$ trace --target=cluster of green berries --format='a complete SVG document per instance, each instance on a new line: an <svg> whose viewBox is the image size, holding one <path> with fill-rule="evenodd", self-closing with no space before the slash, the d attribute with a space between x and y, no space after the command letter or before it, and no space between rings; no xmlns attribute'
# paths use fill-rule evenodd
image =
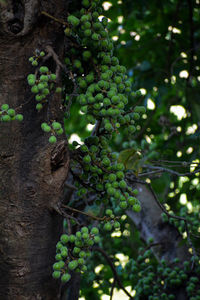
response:
<svg viewBox="0 0 200 300"><path fill-rule="evenodd" d="M158 264L153 263L154 258L151 250L145 250L141 247L139 255L136 260L131 259L126 265L124 270L125 278L132 281L132 285L136 291L136 299L144 299L147 297L151 300L155 300L164 299L162 300L176 299L176 295L172 292L177 290L180 286L186 286L186 290L188 295L188 299L196 300L200 300L200 282L199 278L200 270L200 266L199 263L195 271L195 275L191 273L192 257L190 261L185 261L181 266L179 258L175 258L172 264L168 265L164 259Z"/></svg>
<svg viewBox="0 0 200 300"><path fill-rule="evenodd" d="M194 234L198 234L199 233L199 229L200 217L199 212L188 212L188 208L185 206L180 209L180 217L184 218L187 222L187 226L188 230ZM165 213L162 213L162 218L163 222L168 222L173 225L178 229L181 234L184 234L186 230L186 225L184 220L178 220L172 217L168 217ZM173 217L173 213L171 211L172 215Z"/></svg>
<svg viewBox="0 0 200 300"><path fill-rule="evenodd" d="M11 107L10 109L8 104L2 104L2 105L0 109L0 121L7 122L14 120L21 121L23 121L23 115L21 114L16 114L16 111L13 109Z"/></svg>
<svg viewBox="0 0 200 300"><path fill-rule="evenodd" d="M30 61L33 67L34 65L34 67L38 66L39 60L43 57L45 56L45 52L43 51L36 50L35 53L35 55L29 58L29 63Z"/></svg>
<svg viewBox="0 0 200 300"><path fill-rule="evenodd" d="M50 92L55 86L56 78L56 74L50 72L47 66L41 66L39 69L39 75L36 76L35 74L29 74L27 77L28 84L31 86L31 91L34 95L35 93L35 100L38 102L36 106L36 108L39 112L42 109L44 104L48 102L47 97L50 93Z"/></svg>
<svg viewBox="0 0 200 300"><path fill-rule="evenodd" d="M86 180L90 182L90 186L93 190L97 190L103 200L105 204L113 203L115 208L117 206L123 210L131 207L136 212L140 212L140 205L138 199L135 197L138 195L138 191L128 186L125 179L125 170L123 164L117 162L117 154L112 152L109 146L109 142L104 136L98 137L97 136L86 139L85 144L80 147L80 151L82 158L82 164L83 172L80 176L80 180Z"/></svg>
<svg viewBox="0 0 200 300"><path fill-rule="evenodd" d="M58 122L54 121L49 125L45 122L41 124L41 127L43 131L47 133L51 133L51 136L49 138L49 142L52 144L56 143L57 141L56 135L62 135L64 131L61 124Z"/></svg>
<svg viewBox="0 0 200 300"><path fill-rule="evenodd" d="M91 247L96 243L100 243L99 231L97 227L93 227L90 231L87 227L82 227L80 231L77 231L75 235L73 234L70 235L64 234L60 237L60 241L57 243L56 250L56 254L55 258L57 262L53 266L53 272L52 276L57 279L60 278L63 283L67 282L71 279L70 271L83 272L87 271L86 259L91 256Z"/></svg>
<svg viewBox="0 0 200 300"><path fill-rule="evenodd" d="M98 1L87 1L87 4L82 2L83 8L74 15L70 15L67 20L70 25L70 30L67 29L67 35L73 35L79 47L72 47L67 53L65 59L65 63L68 69L73 73L78 87L78 93L77 100L81 106L81 112L85 114L88 123L95 124L98 119L100 124L99 133L86 139L83 145L77 149L80 157L78 162L82 169L82 174L78 174L80 181L84 182L90 186L91 190L96 190L102 203L103 202L115 212L115 208L123 210L131 207L136 212L140 211L140 204L136 196L138 191L133 191L127 184L125 178L125 169L123 164L117 161L118 155L112 152L109 146L109 143L113 136L120 128L124 129L128 128L129 135L133 134L136 130L136 123L140 116L145 113L145 107L141 106L136 106L133 111L127 112L126 107L131 89L131 83L126 74L126 68L120 65L118 58L113 55L113 43L108 34L107 29L108 20L104 17L100 22L99 18L101 11L98 7ZM114 223L108 221L104 226L106 230L114 229ZM70 92L66 92L66 100L70 98ZM76 171L75 165L74 171Z"/></svg>

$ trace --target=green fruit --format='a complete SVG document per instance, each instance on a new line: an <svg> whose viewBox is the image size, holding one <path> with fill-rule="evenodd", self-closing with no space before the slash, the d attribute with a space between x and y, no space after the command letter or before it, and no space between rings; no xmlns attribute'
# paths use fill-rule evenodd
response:
<svg viewBox="0 0 200 300"><path fill-rule="evenodd" d="M56 279L60 278L61 274L61 272L59 271L54 271L52 274L53 278Z"/></svg>
<svg viewBox="0 0 200 300"><path fill-rule="evenodd" d="M49 67L43 66L40 67L40 72L43 73L48 73L49 69L47 68Z"/></svg>
<svg viewBox="0 0 200 300"><path fill-rule="evenodd" d="M41 51L40 54L41 57L45 56L45 52L43 51Z"/></svg>
<svg viewBox="0 0 200 300"><path fill-rule="evenodd" d="M87 155L83 157L83 161L87 164L91 162L91 158L90 155Z"/></svg>
<svg viewBox="0 0 200 300"><path fill-rule="evenodd" d="M74 235L70 235L69 237L69 241L72 243L74 243L76 238Z"/></svg>
<svg viewBox="0 0 200 300"><path fill-rule="evenodd" d="M72 15L70 15L70 17L69 15L67 19L68 21L72 26L77 27L79 25L80 21L78 18Z"/></svg>
<svg viewBox="0 0 200 300"><path fill-rule="evenodd" d="M38 66L38 64L37 60L33 60L32 62L32 66Z"/></svg>
<svg viewBox="0 0 200 300"><path fill-rule="evenodd" d="M60 239L63 244L64 244L68 243L69 239L69 236L66 234L62 234L64 235L61 235Z"/></svg>
<svg viewBox="0 0 200 300"><path fill-rule="evenodd" d="M84 51L82 54L84 60L87 61L91 56L92 55L90 51Z"/></svg>
<svg viewBox="0 0 200 300"><path fill-rule="evenodd" d="M44 132L50 132L51 131L51 127L46 123L42 123L41 127Z"/></svg>
<svg viewBox="0 0 200 300"><path fill-rule="evenodd" d="M1 107L2 112L3 111L7 111L9 109L9 105L7 104L3 104Z"/></svg>
<svg viewBox="0 0 200 300"><path fill-rule="evenodd" d="M100 238L99 236L95 236L94 238L94 242L97 243L99 243L101 239Z"/></svg>
<svg viewBox="0 0 200 300"><path fill-rule="evenodd" d="M15 115L15 110L13 109L8 109L7 112L10 117L14 117Z"/></svg>
<svg viewBox="0 0 200 300"><path fill-rule="evenodd" d="M58 129L56 133L59 135L62 135L64 131L61 127L59 130Z"/></svg>
<svg viewBox="0 0 200 300"><path fill-rule="evenodd" d="M55 81L57 77L55 76L57 75L52 73L50 76L50 79L54 81Z"/></svg>
<svg viewBox="0 0 200 300"><path fill-rule="evenodd" d="M53 144L57 142L57 141L56 137L52 135L49 139L49 143Z"/></svg>
<svg viewBox="0 0 200 300"><path fill-rule="evenodd" d="M36 110L40 111L43 107L44 106L40 103L39 102L36 106Z"/></svg>
<svg viewBox="0 0 200 300"><path fill-rule="evenodd" d="M84 258L86 256L86 252L84 251L80 251L79 256L80 258Z"/></svg>
<svg viewBox="0 0 200 300"><path fill-rule="evenodd" d="M62 255L59 253L60 254L56 254L55 259L59 261L63 259Z"/></svg>
<svg viewBox="0 0 200 300"><path fill-rule="evenodd" d="M78 261L76 260L74 260L70 262L69 261L68 268L71 270L77 269L76 268L78 265Z"/></svg>
<svg viewBox="0 0 200 300"><path fill-rule="evenodd" d="M71 275L68 273L64 273L66 274L63 274L61 278L61 282L65 283L69 281L71 279Z"/></svg>
<svg viewBox="0 0 200 300"><path fill-rule="evenodd" d="M2 121L5 122L9 122L11 119L12 118L8 115L4 115L3 117L2 115Z"/></svg>
<svg viewBox="0 0 200 300"><path fill-rule="evenodd" d="M37 92L38 94L39 90L37 86L38 85L34 85L33 87L32 85L31 92L36 94Z"/></svg>
<svg viewBox="0 0 200 300"><path fill-rule="evenodd" d="M119 204L120 208L125 209L129 206L128 205L126 201L121 201Z"/></svg>
<svg viewBox="0 0 200 300"><path fill-rule="evenodd" d="M78 260L78 264L83 265L85 262L86 261L82 258L79 258Z"/></svg>
<svg viewBox="0 0 200 300"><path fill-rule="evenodd" d="M95 234L95 235L99 233L99 229L97 227L93 227L91 230L91 234Z"/></svg>
<svg viewBox="0 0 200 300"><path fill-rule="evenodd" d="M112 229L112 224L111 223L107 223L104 225L104 229L107 231L111 231Z"/></svg>
<svg viewBox="0 0 200 300"><path fill-rule="evenodd" d="M141 210L141 206L138 204L134 204L132 208L133 211L136 212L140 212Z"/></svg>
<svg viewBox="0 0 200 300"><path fill-rule="evenodd" d="M52 128L55 130L57 130L61 129L61 124L58 122L53 122L52 124Z"/></svg>
<svg viewBox="0 0 200 300"><path fill-rule="evenodd" d="M62 268L60 262L55 263L53 265L53 269L56 270L60 270Z"/></svg>

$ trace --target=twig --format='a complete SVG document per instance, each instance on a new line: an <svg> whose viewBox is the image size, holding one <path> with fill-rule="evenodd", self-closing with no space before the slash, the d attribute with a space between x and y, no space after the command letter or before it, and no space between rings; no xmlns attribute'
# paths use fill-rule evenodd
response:
<svg viewBox="0 0 200 300"><path fill-rule="evenodd" d="M162 167L156 166L147 165L143 165L144 168L154 169L159 171L160 172L165 172L173 174L177 176L190 176L195 174L196 173L200 172L200 169L198 169L192 172L180 173L176 171Z"/></svg>
<svg viewBox="0 0 200 300"><path fill-rule="evenodd" d="M119 286L126 294L127 295L128 295L130 299L134 299L127 290L126 290L121 282L121 281L114 266L112 261L105 251L102 248L98 247L93 247L92 250L100 252L105 258L111 268L115 279Z"/></svg>
<svg viewBox="0 0 200 300"><path fill-rule="evenodd" d="M61 206L67 209L77 213L82 214L95 220L102 221L106 221L104 220L108 221L111 220L111 217L105 217L107 216L102 217L98 217L91 214L87 213L83 211L81 211L79 210L66 205L63 205Z"/></svg>
<svg viewBox="0 0 200 300"><path fill-rule="evenodd" d="M73 185L67 182L65 182L65 186L70 189L73 190L77 190L77 188Z"/></svg>
<svg viewBox="0 0 200 300"><path fill-rule="evenodd" d="M63 25L68 26L70 25L66 22L62 20L56 18L48 13L44 11L42 11L41 14L47 16L49 18L50 18L56 22L57 22Z"/></svg>
<svg viewBox="0 0 200 300"><path fill-rule="evenodd" d="M115 287L116 280L114 277L114 280L112 284L110 295L110 300L112 300L113 296L114 287Z"/></svg>
<svg viewBox="0 0 200 300"><path fill-rule="evenodd" d="M68 218L71 219L75 220L78 225L80 225L79 221L74 217L70 215L69 215L63 210L62 209L62 208L57 207L59 206L54 206L53 209L59 214L64 217L68 219Z"/></svg>
<svg viewBox="0 0 200 300"><path fill-rule="evenodd" d="M101 124L101 122L99 119L96 123L94 128L91 134L91 136L99 135L98 134Z"/></svg>

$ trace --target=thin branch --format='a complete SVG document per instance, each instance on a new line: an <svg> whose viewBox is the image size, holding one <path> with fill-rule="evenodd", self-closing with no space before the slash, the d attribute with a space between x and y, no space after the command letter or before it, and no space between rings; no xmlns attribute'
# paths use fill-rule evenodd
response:
<svg viewBox="0 0 200 300"><path fill-rule="evenodd" d="M92 136L98 135L99 130L101 125L101 121L99 119L96 123L91 135Z"/></svg>
<svg viewBox="0 0 200 300"><path fill-rule="evenodd" d="M173 174L177 176L190 176L200 172L200 169L198 169L192 172L180 173L176 171L166 168L157 166L145 165L142 166L145 168L146 168L158 170L157 173L158 171L161 172L165 172ZM144 175L146 173L144 173L139 175L142 176L146 176Z"/></svg>
<svg viewBox="0 0 200 300"><path fill-rule="evenodd" d="M78 189L73 185L67 182L65 182L65 187L69 188L70 189L75 191L76 190Z"/></svg>
<svg viewBox="0 0 200 300"><path fill-rule="evenodd" d="M98 247L93 247L92 250L100 252L104 257L108 263L111 268L115 279L119 286L126 294L127 295L128 295L130 299L134 299L127 290L126 290L121 282L121 281L118 275L114 265L112 261L105 251L102 248Z"/></svg>
<svg viewBox="0 0 200 300"><path fill-rule="evenodd" d="M59 214L65 218L69 219L73 219L78 225L80 225L79 220L78 222L77 218L73 217L74 216L69 215L63 210L62 209L62 208L57 207L59 206L54 206L53 209Z"/></svg>
<svg viewBox="0 0 200 300"><path fill-rule="evenodd" d="M112 300L113 296L114 289L116 281L116 279L114 278L111 289L110 296L110 300Z"/></svg>
<svg viewBox="0 0 200 300"><path fill-rule="evenodd" d="M108 221L112 219L109 217L103 216L105 217L98 217L91 214L87 213L83 211L81 211L79 210L66 205L63 205L61 206L67 209L77 213L82 214L95 220L102 221L106 221L104 220Z"/></svg>
<svg viewBox="0 0 200 300"><path fill-rule="evenodd" d="M62 20L56 18L48 13L44 11L42 11L41 14L46 16L51 19L54 20L54 21L66 26L68 26L70 25L66 22Z"/></svg>

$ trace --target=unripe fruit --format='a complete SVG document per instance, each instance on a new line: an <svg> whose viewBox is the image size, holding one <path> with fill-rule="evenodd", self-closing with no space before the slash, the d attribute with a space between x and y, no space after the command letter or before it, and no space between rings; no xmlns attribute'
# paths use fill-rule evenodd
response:
<svg viewBox="0 0 200 300"><path fill-rule="evenodd" d="M104 225L104 229L107 231L109 231L113 228L112 227L111 223L107 223Z"/></svg>
<svg viewBox="0 0 200 300"><path fill-rule="evenodd" d="M99 233L99 229L97 227L93 227L91 230L91 234L98 234Z"/></svg>
<svg viewBox="0 0 200 300"><path fill-rule="evenodd" d="M7 104L3 104L1 107L2 112L3 111L7 111L9 109L9 105Z"/></svg>
<svg viewBox="0 0 200 300"><path fill-rule="evenodd" d="M2 116L2 121L7 122L8 122L12 119L11 118L9 115L6 115Z"/></svg>
<svg viewBox="0 0 200 300"><path fill-rule="evenodd" d="M43 73L47 73L49 71L48 67L44 66L41 66L40 68L40 72Z"/></svg>
<svg viewBox="0 0 200 300"><path fill-rule="evenodd" d="M14 117L15 115L15 110L13 109L8 109L7 112L10 117Z"/></svg>
<svg viewBox="0 0 200 300"><path fill-rule="evenodd" d="M64 235L61 235L60 239L63 244L66 244L69 240L69 236L66 234L62 234Z"/></svg>
<svg viewBox="0 0 200 300"><path fill-rule="evenodd" d="M71 275L67 273L65 274L63 274L61 278L61 281L64 283L68 282L71 278Z"/></svg>
<svg viewBox="0 0 200 300"><path fill-rule="evenodd" d="M72 15L70 15L70 17L69 15L67 19L68 21L72 26L77 27L79 25L80 21L78 18Z"/></svg>
<svg viewBox="0 0 200 300"><path fill-rule="evenodd" d="M55 279L56 279L60 278L61 274L61 272L59 271L55 271L52 273L52 277Z"/></svg>
<svg viewBox="0 0 200 300"><path fill-rule="evenodd" d="M52 135L49 139L49 143L53 144L57 142L57 141L56 137Z"/></svg>
<svg viewBox="0 0 200 300"><path fill-rule="evenodd" d="M61 129L61 124L58 122L53 122L52 124L52 128L55 130L57 130Z"/></svg>
<svg viewBox="0 0 200 300"><path fill-rule="evenodd" d="M77 260L72 260L74 261L69 262L68 267L70 270L74 270L78 265L78 264Z"/></svg>

